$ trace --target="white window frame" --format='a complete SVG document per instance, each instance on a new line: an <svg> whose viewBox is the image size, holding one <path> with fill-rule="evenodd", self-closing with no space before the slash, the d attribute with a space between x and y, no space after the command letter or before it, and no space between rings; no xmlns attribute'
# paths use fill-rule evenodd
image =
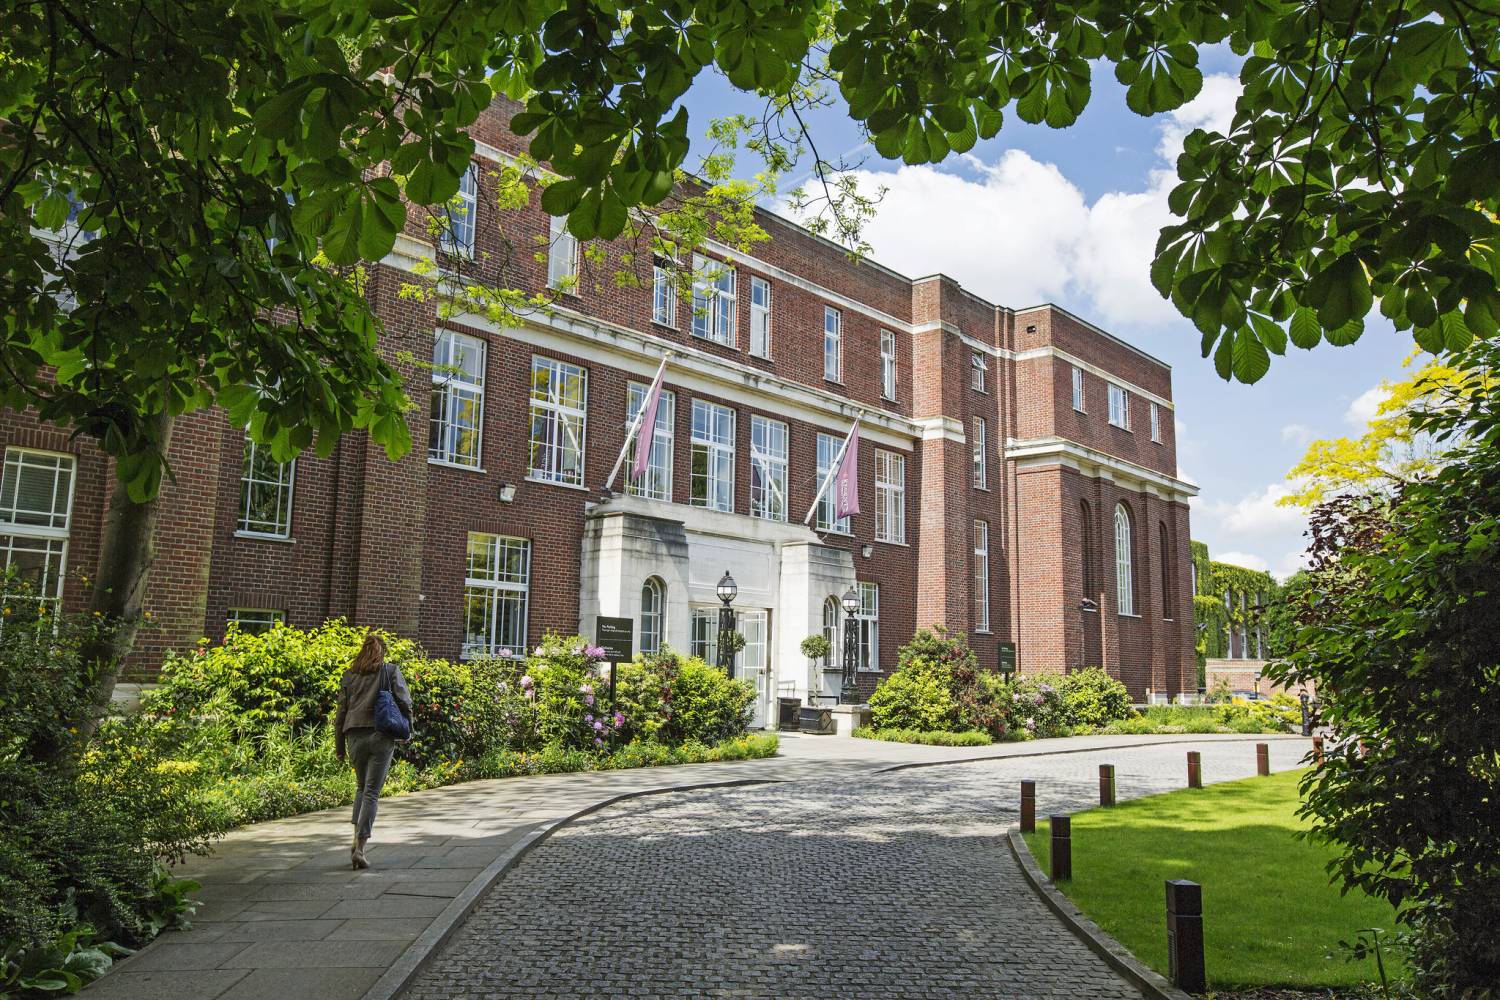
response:
<svg viewBox="0 0 1500 1000"><path fill-rule="evenodd" d="M531 543L529 539L471 531L467 536L464 589L464 640L461 650L461 659L497 655L504 649L515 655L524 655L527 645L529 606L529 574L531 562ZM504 636L497 633L502 624L501 606L519 604L519 632ZM484 575L474 575L476 546L487 547L487 561L495 572ZM475 601L480 612L482 641L471 641ZM521 559L521 571L515 574L509 570L507 556L519 552Z"/></svg>
<svg viewBox="0 0 1500 1000"><path fill-rule="evenodd" d="M430 423L428 462L472 469L480 469L483 443L485 374L487 362L487 343L484 339L439 328L434 335L432 386L433 402ZM472 427L455 419L466 403L473 403ZM468 431L472 431L472 454L459 451L459 442ZM461 349L460 357L477 361L472 371L467 363L453 364L456 348Z"/></svg>
<svg viewBox="0 0 1500 1000"><path fill-rule="evenodd" d="M747 609L738 612L736 616L736 630L744 637L745 643L739 654L738 666L745 671L755 670L764 672L769 666L769 617L766 610L758 609Z"/></svg>
<svg viewBox="0 0 1500 1000"><path fill-rule="evenodd" d="M640 653L647 655L659 652L665 642L666 628L666 587L659 577L647 577L642 586L641 608L640 619Z"/></svg>
<svg viewBox="0 0 1500 1000"><path fill-rule="evenodd" d="M653 259L653 279L652 322L676 330L678 292L675 277L675 270L669 258L659 255Z"/></svg>
<svg viewBox="0 0 1500 1000"><path fill-rule="evenodd" d="M689 648L690 655L698 657L711 666L717 663L717 651L720 608L711 606L695 606L690 609L691 614Z"/></svg>
<svg viewBox="0 0 1500 1000"><path fill-rule="evenodd" d="M1130 427L1129 412L1129 392L1121 386L1109 382L1108 387L1109 412L1108 421L1110 425L1129 431Z"/></svg>
<svg viewBox="0 0 1500 1000"><path fill-rule="evenodd" d="M719 511L734 512L735 411L728 407L695 398L692 409L690 497L691 505ZM705 470L701 480L696 470L697 457L701 452L705 457ZM704 486L700 496L700 480Z"/></svg>
<svg viewBox="0 0 1500 1000"><path fill-rule="evenodd" d="M851 534L849 515L834 520L835 490L831 484L818 501L815 522L816 530L841 534ZM829 473L838 457L844 438L818 432L816 439L817 473L816 482L819 488L828 479Z"/></svg>
<svg viewBox="0 0 1500 1000"><path fill-rule="evenodd" d="M829 650L823 658L821 666L824 670L832 670L842 663L840 652L842 637L842 622L844 615L840 598L836 596L830 596L823 602L822 633L829 643Z"/></svg>
<svg viewBox="0 0 1500 1000"><path fill-rule="evenodd" d="M988 370L988 365L982 354L975 352L971 354L971 388L980 393L987 393L986 384L986 374Z"/></svg>
<svg viewBox="0 0 1500 1000"><path fill-rule="evenodd" d="M987 490L987 426L984 417L974 416L971 420L971 432L973 436L972 446L974 467L973 472L973 487L982 490Z"/></svg>
<svg viewBox="0 0 1500 1000"><path fill-rule="evenodd" d="M772 290L770 282L766 279L751 275L750 327L749 353L754 356L767 359L771 358L772 344Z"/></svg>
<svg viewBox="0 0 1500 1000"><path fill-rule="evenodd" d="M474 255L477 227L477 179L476 166L472 164L461 174L458 191L445 210L447 224L439 241L443 250L470 259Z"/></svg>
<svg viewBox="0 0 1500 1000"><path fill-rule="evenodd" d="M734 348L737 340L737 296L735 267L729 264L695 254L693 258L692 307L691 332L693 336Z"/></svg>
<svg viewBox="0 0 1500 1000"><path fill-rule="evenodd" d="M1149 402L1150 440L1155 443L1162 444L1159 409L1158 404L1154 402Z"/></svg>
<svg viewBox="0 0 1500 1000"><path fill-rule="evenodd" d="M879 587L875 582L857 582L857 592L860 598L860 608L856 615L859 639L857 671L866 673L879 672Z"/></svg>
<svg viewBox="0 0 1500 1000"><path fill-rule="evenodd" d="M877 541L899 544L906 543L905 526L905 457L897 453L876 448L875 455L875 482L876 498L875 537Z"/></svg>
<svg viewBox="0 0 1500 1000"><path fill-rule="evenodd" d="M751 429L751 463L750 510L751 516L767 520L785 522L788 516L788 495L789 429L787 423L752 414Z"/></svg>
<svg viewBox="0 0 1500 1000"><path fill-rule="evenodd" d="M880 333L882 398L895 401L897 392L897 338L893 331L881 328Z"/></svg>
<svg viewBox="0 0 1500 1000"><path fill-rule="evenodd" d="M825 380L835 382L842 382L842 312L834 307L825 305L824 310L823 351L823 372Z"/></svg>
<svg viewBox="0 0 1500 1000"><path fill-rule="evenodd" d="M296 460L277 462L270 455L270 447L256 443L246 434L240 485L240 503L236 534L240 536L286 540L291 538ZM276 490L276 514L271 521L252 520L252 493L258 486ZM276 466L277 479L255 475L257 460L263 454Z"/></svg>
<svg viewBox="0 0 1500 1000"><path fill-rule="evenodd" d="M234 625L240 633L248 635L258 635L270 630L277 624L285 621L285 612L281 610L249 607L229 607L226 614L225 629L226 636L230 626Z"/></svg>
<svg viewBox="0 0 1500 1000"><path fill-rule="evenodd" d="M586 453L588 371L580 366L539 355L533 355L529 411L528 470L526 478L533 481L580 487L584 485ZM573 439L576 466L566 467L563 462L567 454L566 439L570 435ZM576 378L578 388L577 401L565 397L564 388L569 378ZM539 420L542 427L551 429L551 440L538 439ZM539 390L538 377L545 372L546 390ZM543 461L537 460L539 451Z"/></svg>
<svg viewBox="0 0 1500 1000"><path fill-rule="evenodd" d="M626 492L631 495L670 502L673 498L672 483L675 425L675 394L664 389L657 409L655 430L642 427L632 443L628 459L633 464L643 439L651 442L645 475L639 481L626 476ZM630 426L643 406L650 386L633 382L628 384L627 399L626 428Z"/></svg>
<svg viewBox="0 0 1500 1000"><path fill-rule="evenodd" d="M549 288L571 292L575 290L578 273L578 240L567 229L567 216L551 216L549 227L548 275L547 284ZM568 282L568 288L562 288Z"/></svg>
<svg viewBox="0 0 1500 1000"><path fill-rule="evenodd" d="M1085 412L1085 381L1083 369L1077 366L1072 366L1071 370L1072 392L1072 405L1074 410L1081 413Z"/></svg>
<svg viewBox="0 0 1500 1000"><path fill-rule="evenodd" d="M1117 603L1119 614L1125 616L1134 616L1132 527L1129 515L1123 505L1117 504L1115 511L1115 540Z"/></svg>
<svg viewBox="0 0 1500 1000"><path fill-rule="evenodd" d="M66 573L72 511L77 479L77 464L74 455L20 447L6 447L4 454L4 465L0 475L0 573L12 566L18 553L42 556L42 573L38 576L36 590L31 592L5 591L3 597L5 601L23 600L47 605L55 610L60 607ZM52 474L52 502L49 510L20 508L20 478L27 468Z"/></svg>
<svg viewBox="0 0 1500 1000"><path fill-rule="evenodd" d="M991 630L990 614L989 571L989 547L988 524L982 520L974 520L974 598L975 632L988 634Z"/></svg>

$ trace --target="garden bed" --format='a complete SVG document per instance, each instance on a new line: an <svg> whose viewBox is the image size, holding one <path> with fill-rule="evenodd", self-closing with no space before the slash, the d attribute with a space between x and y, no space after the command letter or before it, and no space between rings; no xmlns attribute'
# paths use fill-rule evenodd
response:
<svg viewBox="0 0 1500 1000"><path fill-rule="evenodd" d="M1301 837L1307 825L1296 816L1301 770L1164 794L1073 814L1071 822L1073 878L1057 886L1094 921L1151 968L1168 976L1163 885L1167 879L1189 879L1203 885L1206 972L1211 989L1257 989L1320 990L1354 988L1379 978L1374 959L1349 962L1340 941L1355 942L1369 927L1391 934L1395 917L1388 903L1355 893L1344 895L1330 881L1325 867L1335 853L1328 845ZM1044 872L1050 863L1049 825L1042 821L1026 841ZM1397 975L1400 961L1386 954L1386 971ZM1274 996L1278 993L1253 992L1245 996Z"/></svg>

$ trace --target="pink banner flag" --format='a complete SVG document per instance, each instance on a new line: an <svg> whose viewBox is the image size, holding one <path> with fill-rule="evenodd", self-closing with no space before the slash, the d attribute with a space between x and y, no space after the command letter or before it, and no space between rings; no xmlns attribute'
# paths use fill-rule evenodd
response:
<svg viewBox="0 0 1500 1000"><path fill-rule="evenodd" d="M833 488L834 492L834 515L837 520L853 514L860 513L858 490L858 457L859 431L857 421L852 429L838 468Z"/></svg>
<svg viewBox="0 0 1500 1000"><path fill-rule="evenodd" d="M636 435L636 454L630 470L630 480L635 481L641 479L646 473L654 440L654 430L663 387L665 360L646 397Z"/></svg>

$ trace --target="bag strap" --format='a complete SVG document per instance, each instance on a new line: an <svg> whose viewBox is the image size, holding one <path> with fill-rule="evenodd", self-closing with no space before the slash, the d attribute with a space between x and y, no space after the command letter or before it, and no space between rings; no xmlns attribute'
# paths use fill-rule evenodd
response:
<svg viewBox="0 0 1500 1000"><path fill-rule="evenodd" d="M379 690L386 691L392 691L392 682L390 681L388 672L389 664L383 661L380 669Z"/></svg>

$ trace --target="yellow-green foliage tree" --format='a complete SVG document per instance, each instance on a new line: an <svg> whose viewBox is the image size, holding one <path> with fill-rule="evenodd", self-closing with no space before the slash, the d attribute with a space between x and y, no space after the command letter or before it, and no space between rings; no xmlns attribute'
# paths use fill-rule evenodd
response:
<svg viewBox="0 0 1500 1000"><path fill-rule="evenodd" d="M1455 368L1431 359L1408 378L1398 381L1383 380L1381 387L1385 395L1361 436L1313 440L1302 458L1287 474L1293 490L1278 501L1279 505L1311 510L1332 497L1344 494L1390 493L1399 485L1430 476L1444 462L1443 449L1428 435L1414 430L1412 416L1463 399L1475 390L1471 380L1466 382Z"/></svg>

